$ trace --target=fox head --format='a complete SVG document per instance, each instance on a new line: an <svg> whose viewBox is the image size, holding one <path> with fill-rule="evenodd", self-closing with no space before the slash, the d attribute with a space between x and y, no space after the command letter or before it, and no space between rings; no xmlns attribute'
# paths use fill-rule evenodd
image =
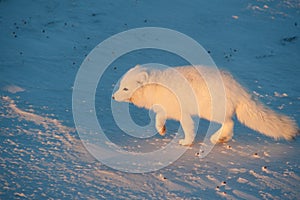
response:
<svg viewBox="0 0 300 200"><path fill-rule="evenodd" d="M121 79L119 89L113 94L112 98L117 101L122 102L131 102L131 98L134 92L139 88L146 84L148 80L148 74L146 70L138 65L128 71Z"/></svg>

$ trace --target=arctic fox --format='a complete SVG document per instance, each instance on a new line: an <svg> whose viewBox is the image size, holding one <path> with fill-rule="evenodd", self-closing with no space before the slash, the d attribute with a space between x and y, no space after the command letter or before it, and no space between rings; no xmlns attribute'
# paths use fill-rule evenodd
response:
<svg viewBox="0 0 300 200"><path fill-rule="evenodd" d="M164 69L152 69L137 65L137 66L129 70L121 79L119 89L113 94L112 98L117 101L134 103L134 105L148 109L152 109L156 114L156 128L159 134L164 135L166 131L165 125L166 119L173 119L179 121L184 131L185 138L178 142L182 145L192 145L195 136L192 116L196 115L202 118L222 124L221 128L209 138L212 143L228 142L233 137L233 129L234 123L232 118L235 113L238 120L250 128L276 139L283 138L289 140L294 138L298 133L298 128L296 122L287 116L279 114L253 99L251 95L226 71L218 71L218 73L210 67L200 66L192 66L176 67ZM214 101L211 97L215 94L224 92L224 101L221 100L222 96ZM224 114L224 117L215 117L216 113L221 113L221 109ZM223 91L220 90L220 82L217 81L219 73ZM220 100L220 104L216 104L215 102ZM218 94L213 96L218 98Z"/></svg>

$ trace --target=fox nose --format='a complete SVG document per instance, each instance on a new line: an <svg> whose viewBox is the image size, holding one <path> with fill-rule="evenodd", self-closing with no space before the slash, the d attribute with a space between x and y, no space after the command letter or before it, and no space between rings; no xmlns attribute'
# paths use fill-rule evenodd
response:
<svg viewBox="0 0 300 200"><path fill-rule="evenodd" d="M112 99L115 99L114 95L113 97L112 95Z"/></svg>

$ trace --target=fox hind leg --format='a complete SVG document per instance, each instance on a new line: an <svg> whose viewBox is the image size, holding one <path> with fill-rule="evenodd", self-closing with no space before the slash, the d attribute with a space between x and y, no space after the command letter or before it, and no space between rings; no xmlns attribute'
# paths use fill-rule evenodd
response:
<svg viewBox="0 0 300 200"><path fill-rule="evenodd" d="M217 143L222 143L227 142L231 140L233 136L233 129L234 123L232 119L227 119L222 125L222 126L217 132L212 135L210 139L212 143L216 144Z"/></svg>

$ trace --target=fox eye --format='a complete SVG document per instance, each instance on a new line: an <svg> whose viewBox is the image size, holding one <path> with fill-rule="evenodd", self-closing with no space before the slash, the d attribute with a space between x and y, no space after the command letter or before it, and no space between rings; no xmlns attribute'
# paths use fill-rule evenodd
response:
<svg viewBox="0 0 300 200"><path fill-rule="evenodd" d="M128 91L128 88L123 88L123 91Z"/></svg>

